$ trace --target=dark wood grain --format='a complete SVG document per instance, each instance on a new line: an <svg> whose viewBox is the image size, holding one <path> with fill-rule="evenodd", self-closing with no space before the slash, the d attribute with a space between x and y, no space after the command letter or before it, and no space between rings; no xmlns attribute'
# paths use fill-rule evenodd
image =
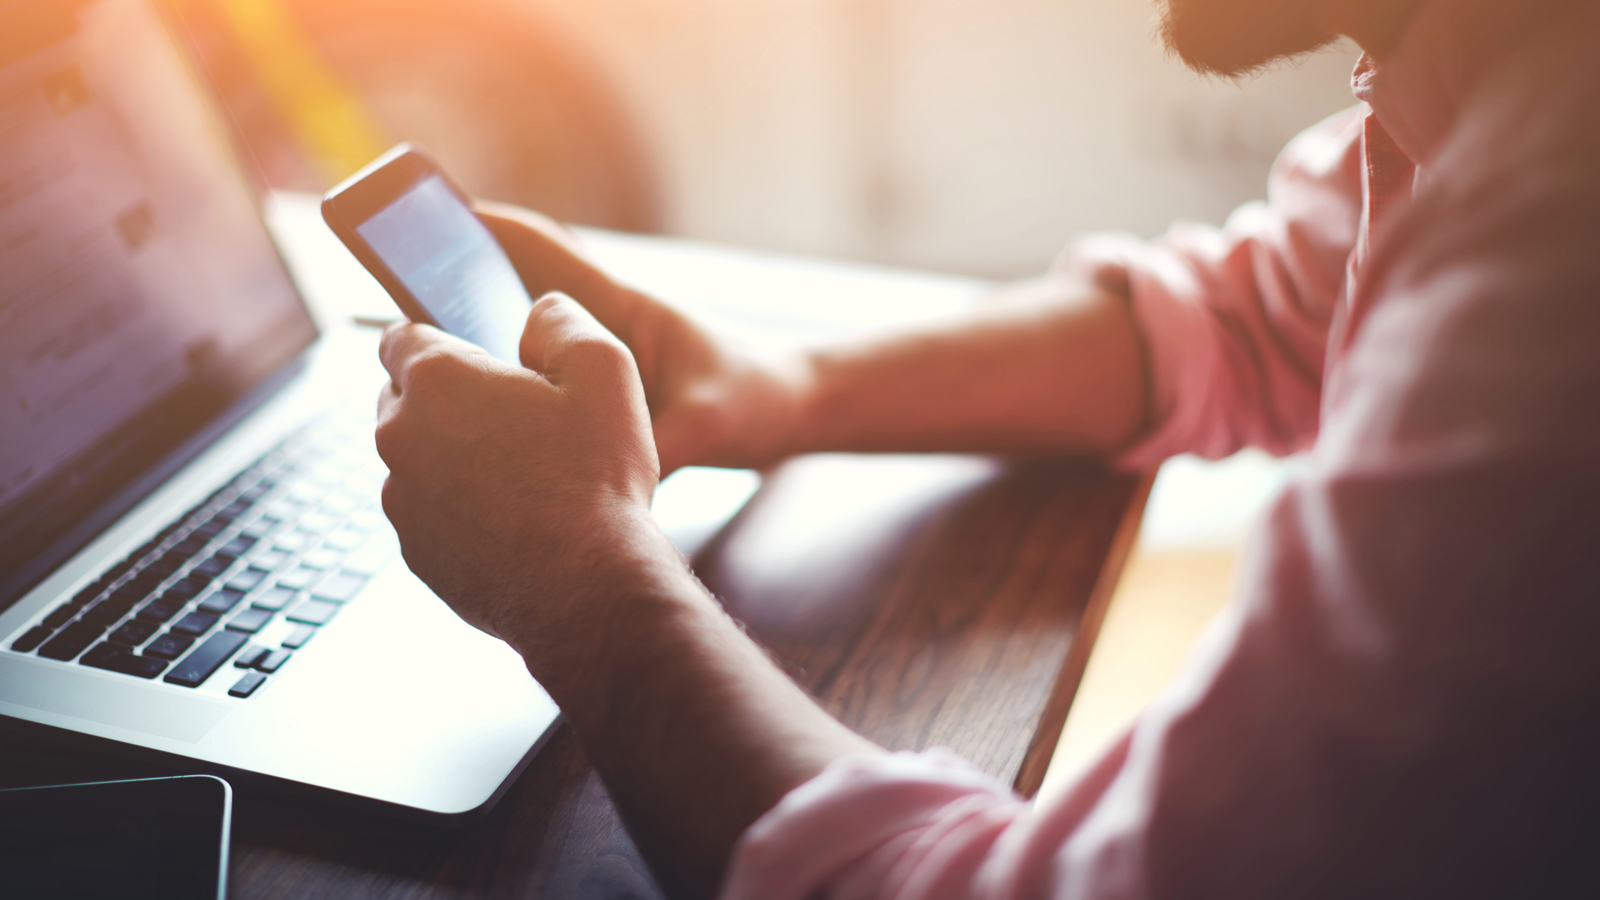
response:
<svg viewBox="0 0 1600 900"><path fill-rule="evenodd" d="M770 475L754 501L695 561L703 580L818 700L851 726L891 749L951 748L994 776L1027 787L1059 732L1097 613L1091 604L1119 563L1145 484L1079 460L1002 461L970 457L816 456L794 460ZM561 728L487 818L459 832L430 831L237 782L231 896L238 898L652 898L660 895L574 736ZM56 737L0 732L0 787L169 773L165 766L61 743Z"/></svg>

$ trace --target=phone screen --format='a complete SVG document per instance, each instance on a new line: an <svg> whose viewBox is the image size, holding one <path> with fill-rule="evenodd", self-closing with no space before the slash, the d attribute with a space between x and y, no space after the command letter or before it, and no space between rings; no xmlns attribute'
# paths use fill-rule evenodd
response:
<svg viewBox="0 0 1600 900"><path fill-rule="evenodd" d="M443 330L479 345L501 360L520 365L519 343L532 302L515 269L494 237L438 174L425 177L354 229Z"/></svg>
<svg viewBox="0 0 1600 900"><path fill-rule="evenodd" d="M208 776L185 776L7 790L0 791L0 896L23 898L84 897L153 898L167 900L216 900L224 894L231 811L231 790L224 780Z"/></svg>

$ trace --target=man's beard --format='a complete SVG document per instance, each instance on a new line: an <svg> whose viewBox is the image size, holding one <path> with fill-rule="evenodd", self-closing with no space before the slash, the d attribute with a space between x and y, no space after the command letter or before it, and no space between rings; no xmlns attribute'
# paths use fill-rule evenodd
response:
<svg viewBox="0 0 1600 900"><path fill-rule="evenodd" d="M1195 71L1231 78L1247 75L1277 60L1319 48L1336 37L1317 25L1317 3L1313 0L1158 0L1161 10L1161 35L1164 45Z"/></svg>

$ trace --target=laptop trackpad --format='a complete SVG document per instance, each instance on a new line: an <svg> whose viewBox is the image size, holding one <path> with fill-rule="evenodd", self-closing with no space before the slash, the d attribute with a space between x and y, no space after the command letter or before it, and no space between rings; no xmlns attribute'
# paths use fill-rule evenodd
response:
<svg viewBox="0 0 1600 900"><path fill-rule="evenodd" d="M0 706L11 704L188 743L198 742L232 710L228 703L154 689L149 685L108 676L0 653ZM47 724L63 724L43 719Z"/></svg>

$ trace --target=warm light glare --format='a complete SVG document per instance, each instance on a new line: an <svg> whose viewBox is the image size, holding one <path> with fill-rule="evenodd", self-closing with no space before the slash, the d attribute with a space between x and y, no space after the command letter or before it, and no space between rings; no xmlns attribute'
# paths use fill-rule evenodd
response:
<svg viewBox="0 0 1600 900"><path fill-rule="evenodd" d="M384 151L391 143L358 96L345 88L301 36L277 0L212 0L226 20L273 106L294 133L323 176L330 182L339 181Z"/></svg>

